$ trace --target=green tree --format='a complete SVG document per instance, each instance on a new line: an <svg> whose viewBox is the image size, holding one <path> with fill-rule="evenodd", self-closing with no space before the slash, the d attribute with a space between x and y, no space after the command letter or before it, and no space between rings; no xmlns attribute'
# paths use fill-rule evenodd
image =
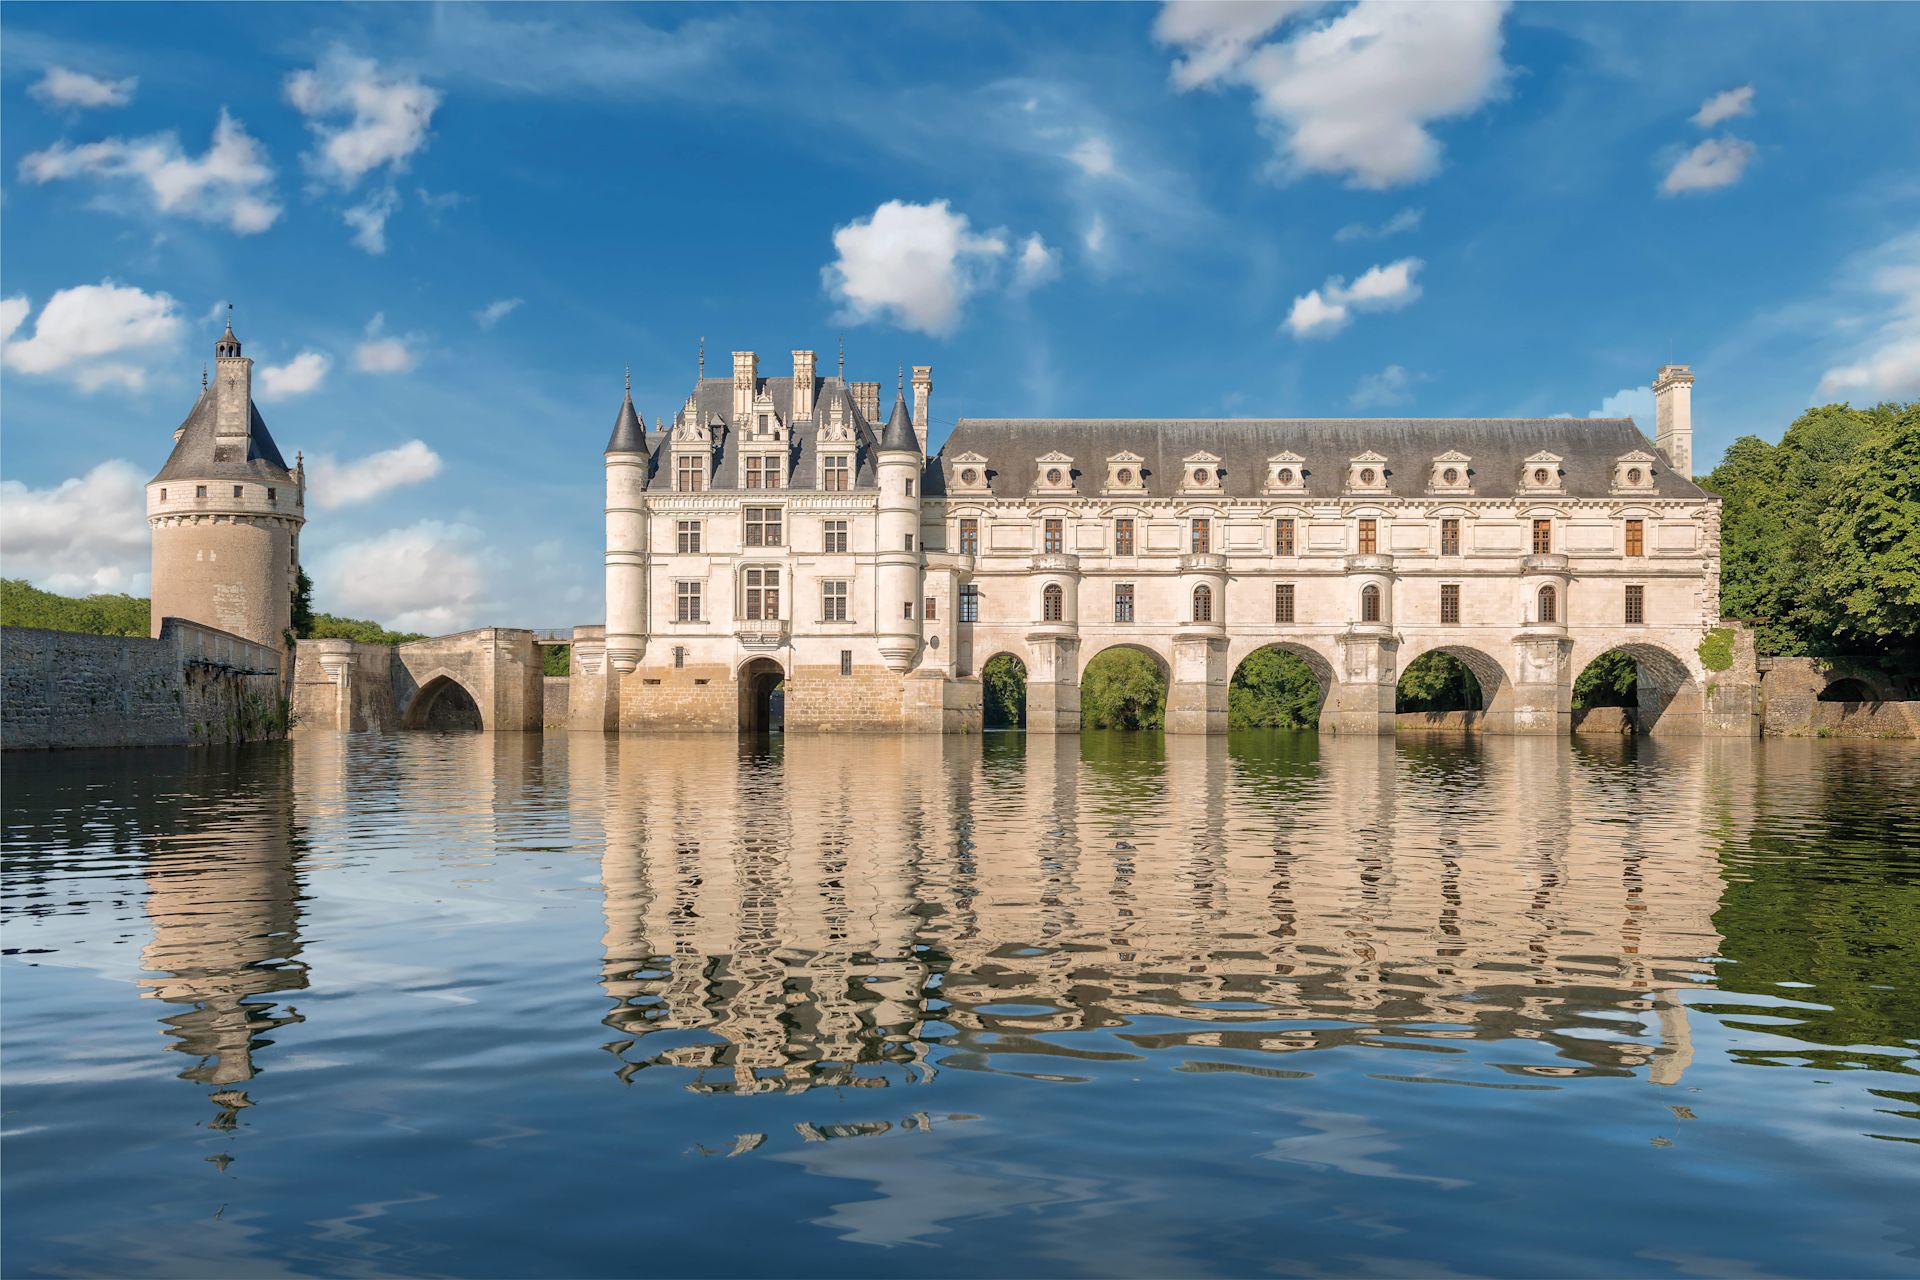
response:
<svg viewBox="0 0 1920 1280"><path fill-rule="evenodd" d="M1615 649L1599 655L1576 678L1572 694L1572 709L1585 710L1596 707L1634 707L1638 705L1637 686L1638 669L1635 660L1625 652Z"/></svg>
<svg viewBox="0 0 1920 1280"><path fill-rule="evenodd" d="M1088 664L1081 683L1081 711L1083 727L1097 729L1150 730L1164 728L1167 682L1156 659L1138 650L1118 646L1100 653Z"/></svg>
<svg viewBox="0 0 1920 1280"><path fill-rule="evenodd" d="M1480 709L1482 696L1479 682L1465 664L1447 653L1430 651L1413 660L1399 678L1396 691L1396 711L1426 712Z"/></svg>
<svg viewBox="0 0 1920 1280"><path fill-rule="evenodd" d="M313 614L310 638L345 639L362 643L394 645L424 638L420 633L388 631L378 623L370 620L339 617L325 613Z"/></svg>
<svg viewBox="0 0 1920 1280"><path fill-rule="evenodd" d="M1816 592L1831 604L1835 633L1860 648L1896 653L1908 658L1920 656L1920 401L1903 406L1890 422L1861 442L1851 461L1837 470L1831 499L1818 518L1822 557Z"/></svg>
<svg viewBox="0 0 1920 1280"><path fill-rule="evenodd" d="M1229 730L1281 728L1290 729L1317 728L1321 701L1320 682L1308 664L1296 655L1274 648L1262 648L1249 655L1236 670L1229 685Z"/></svg>
<svg viewBox="0 0 1920 1280"><path fill-rule="evenodd" d="M150 600L121 594L97 594L77 599L37 589L24 579L0 579L0 625L28 627L106 635L147 636L150 630Z"/></svg>
<svg viewBox="0 0 1920 1280"><path fill-rule="evenodd" d="M570 673L570 645L548 645L541 648L544 675L550 677L567 677Z"/></svg>
<svg viewBox="0 0 1920 1280"><path fill-rule="evenodd" d="M983 703L983 724L985 728L1024 728L1026 724L1026 668L1020 660L1009 654L999 654L990 659L982 669Z"/></svg>
<svg viewBox="0 0 1920 1280"><path fill-rule="evenodd" d="M312 609L312 596L313 582L303 567L297 568L292 590L291 617L291 628L296 639L309 638L313 635L314 615Z"/></svg>

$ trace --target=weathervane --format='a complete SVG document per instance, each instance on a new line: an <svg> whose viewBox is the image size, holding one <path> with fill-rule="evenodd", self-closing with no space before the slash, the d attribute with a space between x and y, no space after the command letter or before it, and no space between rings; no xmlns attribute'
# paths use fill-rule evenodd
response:
<svg viewBox="0 0 1920 1280"><path fill-rule="evenodd" d="M844 372L844 335L839 335L837 339L838 347L838 380L844 385L845 381Z"/></svg>
<svg viewBox="0 0 1920 1280"><path fill-rule="evenodd" d="M629 363L626 367L625 380L625 390L630 398L631 388L631 367Z"/></svg>

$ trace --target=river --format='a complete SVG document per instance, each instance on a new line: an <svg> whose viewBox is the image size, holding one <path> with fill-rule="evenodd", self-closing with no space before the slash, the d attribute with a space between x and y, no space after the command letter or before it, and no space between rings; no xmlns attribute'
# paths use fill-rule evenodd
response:
<svg viewBox="0 0 1920 1280"><path fill-rule="evenodd" d="M1920 1275L1920 751L1914 744L1773 740L1334 739L1305 734L802 738L332 735L224 752L11 753L4 762L1 1241L8 1275L957 1275Z"/></svg>

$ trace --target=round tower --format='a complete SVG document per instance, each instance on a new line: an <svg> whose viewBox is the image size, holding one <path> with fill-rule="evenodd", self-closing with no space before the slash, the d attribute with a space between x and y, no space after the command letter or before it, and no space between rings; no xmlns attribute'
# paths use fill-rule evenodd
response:
<svg viewBox="0 0 1920 1280"><path fill-rule="evenodd" d="M878 648L889 669L900 673L908 670L921 644L922 557L919 542L923 458L903 394L899 394L881 438L875 459L879 491L876 525L876 597Z"/></svg>
<svg viewBox="0 0 1920 1280"><path fill-rule="evenodd" d="M605 554L606 658L614 671L625 675L636 668L644 653L647 639L647 523L644 508L647 455L644 427L632 403L629 369L626 394L604 455L606 490L606 550Z"/></svg>
<svg viewBox="0 0 1920 1280"><path fill-rule="evenodd" d="M304 523L304 469L287 467L251 398L251 359L244 356L229 321L216 346L212 385L204 374L201 395L175 434L173 451L147 488L147 513L152 535L151 635L159 636L164 618L175 617L221 630L275 649L286 650L291 630L292 593L298 565L298 538Z"/></svg>

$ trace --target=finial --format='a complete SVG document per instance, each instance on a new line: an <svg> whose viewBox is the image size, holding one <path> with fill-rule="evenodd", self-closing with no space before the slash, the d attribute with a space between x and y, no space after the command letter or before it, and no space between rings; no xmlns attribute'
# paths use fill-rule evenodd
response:
<svg viewBox="0 0 1920 1280"><path fill-rule="evenodd" d="M700 379L704 380L704 334L699 338L698 375Z"/></svg>
<svg viewBox="0 0 1920 1280"><path fill-rule="evenodd" d="M844 385L845 381L844 370L845 361L844 356L844 335L839 335L837 339L838 347L838 380Z"/></svg>
<svg viewBox="0 0 1920 1280"><path fill-rule="evenodd" d="M904 364L898 365L897 382L897 394L904 395Z"/></svg>
<svg viewBox="0 0 1920 1280"><path fill-rule="evenodd" d="M232 321L233 305L230 301L227 305L226 332L228 335L232 335Z"/></svg>
<svg viewBox="0 0 1920 1280"><path fill-rule="evenodd" d="M626 367L625 380L625 390L630 399L631 385L631 367L629 363Z"/></svg>
<svg viewBox="0 0 1920 1280"><path fill-rule="evenodd" d="M203 362L202 377L202 387L204 393L208 386L208 372L207 367Z"/></svg>

